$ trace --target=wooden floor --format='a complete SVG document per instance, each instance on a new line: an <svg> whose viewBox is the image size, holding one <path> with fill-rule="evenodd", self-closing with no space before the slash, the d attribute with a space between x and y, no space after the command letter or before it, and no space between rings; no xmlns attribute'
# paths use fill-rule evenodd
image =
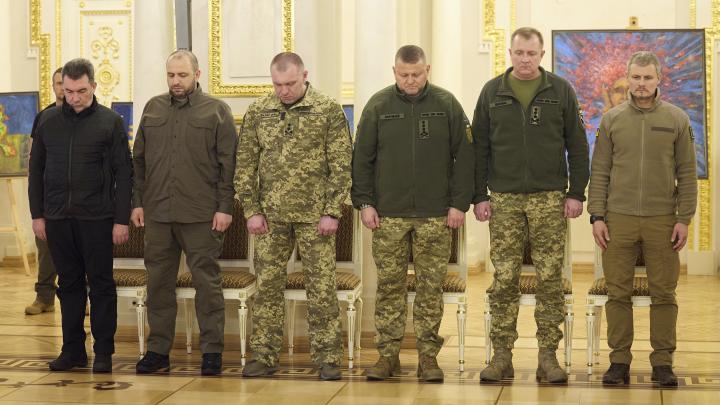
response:
<svg viewBox="0 0 720 405"><path fill-rule="evenodd" d="M403 374L384 382L366 382L363 369L375 363L377 355L374 349L364 348L356 358L356 368L343 370L343 380L336 382L320 382L307 353L298 353L291 357L283 353L280 371L272 378L242 379L239 352L226 350L223 377L199 377L200 350L188 356L183 350L175 350L171 355L172 369L169 374L153 376L136 376L133 367L137 359L137 344L130 342L118 342L112 375L93 375L88 368L66 373L49 373L46 362L55 357L61 345L60 312L25 317L22 309L33 300L33 278L25 276L20 268L0 268L0 297L0 404L27 403L218 404L383 404L621 404L626 405L649 404L716 404L720 397L720 276L681 276L678 294L680 309L678 328L678 349L675 355L675 369L681 381L678 389L659 389L650 381L648 308L636 309L636 334L630 386L617 388L604 388L599 379L608 366L606 341L602 340L600 362L589 377L586 372L585 329L585 294L593 276L586 273L575 274L573 282L576 293L573 363L569 384L559 387L536 383L534 377L537 355L532 308L521 308L519 326L520 337L514 351L516 379L493 385L478 384L484 358L483 294L492 277L485 273L471 275L469 282L470 294L465 373L457 372L457 336L454 306L446 306L441 333L447 339L438 359L446 374L445 384L419 384L415 375L417 360L414 350L403 350L401 357Z"/></svg>

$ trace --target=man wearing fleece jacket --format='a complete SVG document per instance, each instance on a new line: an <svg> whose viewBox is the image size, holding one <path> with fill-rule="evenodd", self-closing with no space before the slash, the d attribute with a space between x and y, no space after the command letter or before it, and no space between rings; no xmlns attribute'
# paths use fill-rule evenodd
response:
<svg viewBox="0 0 720 405"><path fill-rule="evenodd" d="M588 206L596 244L603 249L603 266L609 298L606 305L611 366L603 377L603 384L627 384L632 356L630 350L633 338L632 292L638 245L643 249L652 304L650 310L650 329L652 380L663 386L676 386L678 382L672 370L673 354L676 348L677 301L675 293L679 275L679 252L687 242L688 226L695 212L697 200L697 179L693 131L687 114L677 107L661 99L658 85L662 77L659 59L652 52L640 51L632 55L628 63L629 99L607 112L601 120L592 161Z"/></svg>

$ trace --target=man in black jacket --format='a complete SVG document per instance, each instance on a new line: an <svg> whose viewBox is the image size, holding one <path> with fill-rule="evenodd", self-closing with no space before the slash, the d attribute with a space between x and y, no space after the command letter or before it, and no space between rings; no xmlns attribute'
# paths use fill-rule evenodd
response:
<svg viewBox="0 0 720 405"><path fill-rule="evenodd" d="M37 124L31 151L29 179L29 197L33 231L38 238L47 241L58 275L58 293L62 314L63 346L59 357L48 364L52 371L63 371L87 365L84 324L85 305L89 283L91 329L95 339L93 372L110 372L112 367L111 356L114 351L114 337L117 321L117 297L112 272L112 245L127 242L132 182L132 169L127 138L120 115L97 103L94 94L95 86L93 65L87 60L79 58L70 61L63 68L62 72L65 101L62 107L46 111Z"/></svg>

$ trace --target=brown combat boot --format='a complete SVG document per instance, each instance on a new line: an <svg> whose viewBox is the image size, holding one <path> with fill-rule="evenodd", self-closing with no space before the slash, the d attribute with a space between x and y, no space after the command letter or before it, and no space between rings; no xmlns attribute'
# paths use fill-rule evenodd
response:
<svg viewBox="0 0 720 405"><path fill-rule="evenodd" d="M417 375L420 379L426 382L444 382L444 374L442 370L439 366L435 357L420 354L419 357L419 362L418 366Z"/></svg>
<svg viewBox="0 0 720 405"><path fill-rule="evenodd" d="M389 357L381 356L374 366L371 368L366 370L366 378L369 380L384 380L392 376L400 373L401 369L399 359L399 355Z"/></svg>
<svg viewBox="0 0 720 405"><path fill-rule="evenodd" d="M36 315L45 312L54 312L55 308L53 302L49 303L44 302L37 297L34 302L30 305L25 308L25 314L30 315Z"/></svg>
<svg viewBox="0 0 720 405"><path fill-rule="evenodd" d="M556 356L555 350L544 348L540 348L538 354L538 367L536 373L536 378L538 382L542 381L544 379L551 383L566 383L568 379L567 373L560 366Z"/></svg>
<svg viewBox="0 0 720 405"><path fill-rule="evenodd" d="M512 363L512 353L510 349L496 349L494 352L493 357L489 364L480 374L480 382L498 382L505 378L514 378L514 369Z"/></svg>

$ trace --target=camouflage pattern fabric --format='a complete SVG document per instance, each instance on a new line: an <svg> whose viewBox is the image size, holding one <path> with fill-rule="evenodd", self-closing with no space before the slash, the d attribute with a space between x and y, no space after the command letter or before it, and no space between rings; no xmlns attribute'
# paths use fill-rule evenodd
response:
<svg viewBox="0 0 720 405"><path fill-rule="evenodd" d="M336 293L335 236L322 236L317 233L316 224L298 223L268 222L269 232L255 237L254 263L259 282L259 290L254 304L252 316L254 327L250 342L253 358L271 366L277 364L282 344L284 317L284 291L287 279L286 265L290 257L296 238L302 258L308 301L308 312L309 336L312 361L316 363L329 363L340 365L342 360L342 347L339 306Z"/></svg>
<svg viewBox="0 0 720 405"><path fill-rule="evenodd" d="M519 307L519 283L525 239L529 234L532 260L535 266L538 280L535 314L538 344L540 348L556 349L563 336L559 326L564 320L563 306L562 269L565 244L566 220L564 216L565 192L550 191L527 194L505 193L491 193L492 215L490 219L491 259L495 268L493 285L488 289L492 314L492 324L490 334L493 346L497 348L512 349L517 338L517 319Z"/></svg>
<svg viewBox="0 0 720 405"><path fill-rule="evenodd" d="M331 215L338 218L342 215L341 206L348 197L351 177L350 173L352 149L348 126L343 110L336 101L320 93L309 85L304 98L296 104L288 108L284 106L276 95L272 93L254 102L249 108L244 118L237 153L237 162L234 182L238 199L242 202L246 218L262 212L270 221L315 223L323 215Z"/></svg>
<svg viewBox="0 0 720 405"><path fill-rule="evenodd" d="M408 266L409 250L408 237L412 242L417 285L415 302L413 308L413 320L419 354L436 357L444 341L438 333L443 314L442 286L447 272L447 264L450 256L451 236L450 230L445 224L446 217L420 218L405 218L381 217L380 227L373 232L373 255L377 268L377 289L375 314L376 340L379 353L384 357L398 356L404 334L406 319L406 282Z"/></svg>

